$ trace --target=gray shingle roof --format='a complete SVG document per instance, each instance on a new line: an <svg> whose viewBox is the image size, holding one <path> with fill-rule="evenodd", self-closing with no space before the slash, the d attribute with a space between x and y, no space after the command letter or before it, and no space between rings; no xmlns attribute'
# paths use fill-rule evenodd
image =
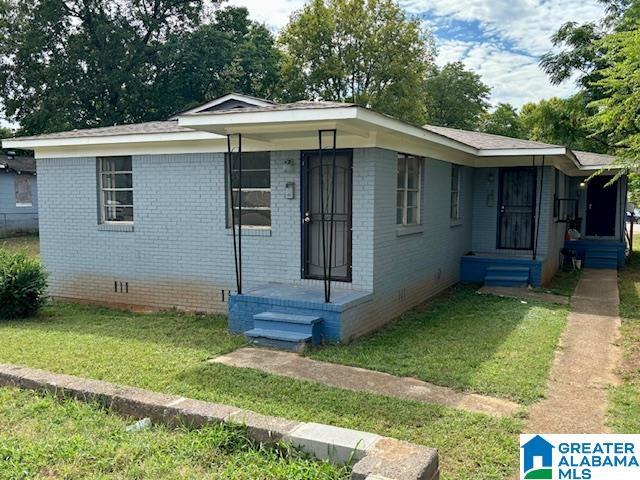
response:
<svg viewBox="0 0 640 480"><path fill-rule="evenodd" d="M13 157L4 155L0 155L0 171L5 170L11 170L17 172L36 173L36 162L34 158L25 156L19 156Z"/></svg>
<svg viewBox="0 0 640 480"><path fill-rule="evenodd" d="M429 131L459 142L471 147L479 149L488 149L497 150L501 149L536 148L562 148L561 146L532 141L513 138L499 135L470 131L438 126L424 125L423 128Z"/></svg>
<svg viewBox="0 0 640 480"><path fill-rule="evenodd" d="M52 133L23 137L19 137L20 140L43 139L70 138L76 138L93 137L117 135L142 134L165 133L190 132L194 129L179 126L177 121L156 121L125 125L118 125L114 126L85 129L78 129L69 131Z"/></svg>
<svg viewBox="0 0 640 480"><path fill-rule="evenodd" d="M579 163L583 166L606 166L612 164L617 158L614 156L604 154L600 154L589 152L579 151L573 150L573 154L574 153Z"/></svg>

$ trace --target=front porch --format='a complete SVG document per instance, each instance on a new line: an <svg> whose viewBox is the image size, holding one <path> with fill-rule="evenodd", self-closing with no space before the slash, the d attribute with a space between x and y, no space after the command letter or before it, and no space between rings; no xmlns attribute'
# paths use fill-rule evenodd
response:
<svg viewBox="0 0 640 480"><path fill-rule="evenodd" d="M625 264L627 246L625 242L620 241L597 239L579 239L581 240L566 241L564 245L565 250L575 252L577 259L582 261L582 265L587 268L593 268L600 269L604 268L615 269L623 268Z"/></svg>
<svg viewBox="0 0 640 480"><path fill-rule="evenodd" d="M229 299L228 312L229 331L246 334L252 343L267 346L298 350L302 348L308 343L317 344L323 341L340 341L342 326L348 316L355 312L355 308L373 299L373 292L342 288L332 285L331 302L325 303L323 283L316 284L299 284L267 283L253 288L242 294L232 294Z"/></svg>

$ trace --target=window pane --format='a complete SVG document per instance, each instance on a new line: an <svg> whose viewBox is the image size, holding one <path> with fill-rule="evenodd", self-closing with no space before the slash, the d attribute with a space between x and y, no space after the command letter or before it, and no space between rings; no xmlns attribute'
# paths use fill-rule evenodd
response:
<svg viewBox="0 0 640 480"><path fill-rule="evenodd" d="M133 207L110 206L106 206L104 209L104 217L105 221L126 221L133 222Z"/></svg>
<svg viewBox="0 0 640 480"><path fill-rule="evenodd" d="M403 213L404 209L400 207L397 208L397 213L396 220L397 224L403 224Z"/></svg>
<svg viewBox="0 0 640 480"><path fill-rule="evenodd" d="M242 188L270 188L270 173L268 170L258 171L246 171L242 170ZM240 177L239 172L234 170L232 173L232 184L233 188L239 188L239 181Z"/></svg>
<svg viewBox="0 0 640 480"><path fill-rule="evenodd" d="M399 158L397 164L398 162L397 173L397 188L404 188L405 186L405 178L406 160L403 158Z"/></svg>
<svg viewBox="0 0 640 480"><path fill-rule="evenodd" d="M459 186L459 167L457 166L452 166L451 188L452 191L457 191Z"/></svg>
<svg viewBox="0 0 640 480"><path fill-rule="evenodd" d="M102 184L103 188L132 188L132 174L102 174Z"/></svg>
<svg viewBox="0 0 640 480"><path fill-rule="evenodd" d="M133 206L133 191L130 190L126 191L122 191L104 190L104 200L105 206L113 206L122 205Z"/></svg>
<svg viewBox="0 0 640 480"><path fill-rule="evenodd" d="M131 157L127 156L128 157L107 157L101 159L101 164L102 172L119 171L132 171L132 161Z"/></svg>
<svg viewBox="0 0 640 480"><path fill-rule="evenodd" d="M407 192L407 206L410 207L417 207L418 203L418 192Z"/></svg>
<svg viewBox="0 0 640 480"><path fill-rule="evenodd" d="M418 177L419 172L417 159L412 158L407 161L408 175L408 185L407 185L409 189L417 189L419 180Z"/></svg>
<svg viewBox="0 0 640 480"><path fill-rule="evenodd" d="M242 209L242 223L244 227L245 225L252 226L271 226L271 214L270 210L260 210ZM235 209L235 224L238 225L239 224L238 209Z"/></svg>
<svg viewBox="0 0 640 480"><path fill-rule="evenodd" d="M397 206L398 208L402 208L405 206L404 197L405 192L403 191L397 191Z"/></svg>
<svg viewBox="0 0 640 480"><path fill-rule="evenodd" d="M271 192L267 190L268 191L242 191L242 207L270 207L270 202ZM234 190L234 206L239 206L239 192Z"/></svg>
<svg viewBox="0 0 640 480"><path fill-rule="evenodd" d="M261 169L268 170L270 169L270 152L251 152L242 154L242 169L246 171L247 170ZM232 162L232 167L235 169L239 169L239 159L237 154L232 154L231 158Z"/></svg>
<svg viewBox="0 0 640 480"><path fill-rule="evenodd" d="M417 223L417 208L413 207L408 207L407 210L407 224L413 224Z"/></svg>

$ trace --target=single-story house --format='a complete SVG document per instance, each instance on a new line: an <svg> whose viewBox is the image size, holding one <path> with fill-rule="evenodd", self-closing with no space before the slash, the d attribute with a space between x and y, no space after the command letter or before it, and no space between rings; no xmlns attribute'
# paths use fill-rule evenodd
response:
<svg viewBox="0 0 640 480"><path fill-rule="evenodd" d="M0 154L0 236L6 236L21 233L32 233L38 231L38 211L37 194L36 163L34 157L18 156L7 154Z"/></svg>
<svg viewBox="0 0 640 480"><path fill-rule="evenodd" d="M245 332L258 343L289 347L311 340L347 341L376 329L401 313L461 280L496 285L544 285L558 268L569 225L583 236L569 245L588 267L619 267L624 264L626 177L606 186L615 170L586 183L588 176L614 162L612 157L570 150L566 147L446 128L414 126L353 104L306 101L282 104L231 93L164 121L79 130L11 139L4 146L35 150L39 175L41 256L48 271L51 296L133 306L227 312L231 331Z"/></svg>

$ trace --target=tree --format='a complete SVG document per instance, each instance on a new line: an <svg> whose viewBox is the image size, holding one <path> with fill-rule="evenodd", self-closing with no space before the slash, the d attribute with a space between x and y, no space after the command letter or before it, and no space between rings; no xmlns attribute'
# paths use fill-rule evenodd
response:
<svg viewBox="0 0 640 480"><path fill-rule="evenodd" d="M282 98L286 100L319 99L351 102L377 110L410 122L421 122L424 118L423 87L427 70L432 64L434 53L431 35L424 30L419 19L409 18L394 0L312 0L295 13L278 38L284 50L281 72L282 78Z"/></svg>
<svg viewBox="0 0 640 480"><path fill-rule="evenodd" d="M479 75L465 68L461 62L448 63L441 69L434 67L430 76L426 82L426 106L427 122L434 125L473 130L479 126L480 117L487 112L490 88L482 82Z"/></svg>
<svg viewBox="0 0 640 480"><path fill-rule="evenodd" d="M0 90L8 117L20 123L22 133L36 133L82 127L146 120L153 116L153 110L150 106L159 47L171 33L190 30L199 22L203 0L159 0L111 2L107 0L42 0L26 2L18 0L4 0L0 13L0 58L4 59L0 67Z"/></svg>
<svg viewBox="0 0 640 480"><path fill-rule="evenodd" d="M480 130L487 133L506 136L516 138L524 138L523 133L522 122L516 109L511 105L507 103L500 103L493 112L486 113L482 116Z"/></svg>
<svg viewBox="0 0 640 480"><path fill-rule="evenodd" d="M598 153L607 153L609 146L601 136L592 136L594 132L588 125L589 112L588 105L588 97L582 92L566 99L556 97L535 103L525 104L522 108L520 117L522 124L524 136L529 139L547 143L567 146L574 149L590 151Z"/></svg>
<svg viewBox="0 0 640 480"><path fill-rule="evenodd" d="M170 115L233 91L266 98L273 98L277 92L279 60L280 55L272 35L265 26L251 22L248 17L248 11L244 8L226 8L215 13L212 23L200 26L192 32L185 34L181 33L172 35L160 51L157 79L155 85L155 92L162 97L156 102L157 118L166 118Z"/></svg>
<svg viewBox="0 0 640 480"><path fill-rule="evenodd" d="M608 67L600 71L600 79L596 82L596 86L602 88L603 97L592 102L591 106L596 111L590 120L590 126L600 134L605 135L609 142L613 145L618 156L620 164L637 169L640 164L640 21L634 30L622 31L607 36L600 41L601 45L606 52L604 58Z"/></svg>

